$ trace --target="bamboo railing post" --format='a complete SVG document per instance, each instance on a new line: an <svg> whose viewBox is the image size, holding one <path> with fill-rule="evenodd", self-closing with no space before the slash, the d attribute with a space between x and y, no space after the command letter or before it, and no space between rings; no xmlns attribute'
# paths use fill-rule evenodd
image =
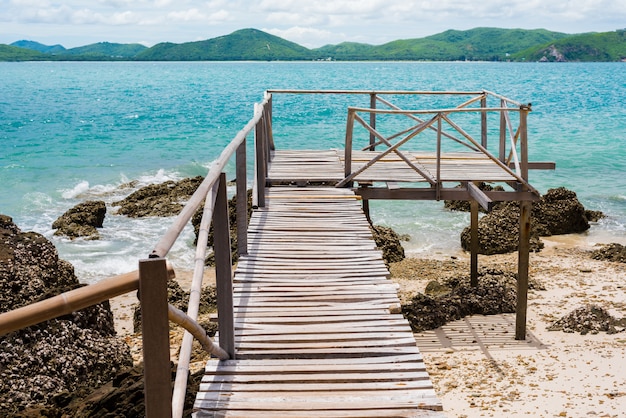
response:
<svg viewBox="0 0 626 418"><path fill-rule="evenodd" d="M265 108L267 112L268 132L269 148L271 151L275 151L275 145L273 137L273 110L272 105L273 99L272 95L266 92L267 103L265 104Z"/></svg>
<svg viewBox="0 0 626 418"><path fill-rule="evenodd" d="M216 279L218 318L219 344L222 349L227 352L231 359L235 359L234 326L233 291L232 284L232 266L227 194L226 189L226 178L224 172L220 176L213 218L214 232L214 244Z"/></svg>
<svg viewBox="0 0 626 418"><path fill-rule="evenodd" d="M528 181L528 149L527 126L527 117L529 109L525 106L520 107L519 118L520 145L520 155L521 163L520 161L521 177L526 181Z"/></svg>
<svg viewBox="0 0 626 418"><path fill-rule="evenodd" d="M528 287L530 232L530 216L532 205L532 201L520 201L520 208L519 242L518 255L518 269L517 292L516 317L516 325L515 340L524 340L526 336L527 300Z"/></svg>
<svg viewBox="0 0 626 418"><path fill-rule="evenodd" d="M470 268L470 283L472 287L476 287L478 284L478 252L479 248L478 225L478 202L475 200L471 200L470 203L471 211L470 242L471 259Z"/></svg>
<svg viewBox="0 0 626 418"><path fill-rule="evenodd" d="M141 315L144 368L144 386L145 416L149 418L162 417L170 418L172 414L171 403L172 397L169 332L167 289L168 274L165 258L152 258L139 261L139 288Z"/></svg>
<svg viewBox="0 0 626 418"><path fill-rule="evenodd" d="M370 112L370 120L369 124L375 131L376 127L376 113L374 112ZM373 145L377 142L376 141L375 135L371 132L370 133L370 139L369 137L370 145L370 149L371 151L375 151L375 146ZM376 109L376 93L371 93L370 96L370 108L372 109Z"/></svg>
<svg viewBox="0 0 626 418"><path fill-rule="evenodd" d="M256 183L256 198L258 207L265 207L266 166L266 162L263 136L262 123L262 117L255 127L255 133L254 137L255 141L255 163L256 177L255 175ZM257 110L259 105L255 105L255 114Z"/></svg>
<svg viewBox="0 0 626 418"><path fill-rule="evenodd" d="M240 256L247 254L247 239L248 217L247 177L246 141L245 139L237 149L236 154L236 209L237 231L237 251Z"/></svg>
<svg viewBox="0 0 626 418"><path fill-rule="evenodd" d="M481 113L481 145L486 149L488 145L487 130L487 113L483 110ZM486 110L487 106L487 97L485 93L484 93L481 99L481 108Z"/></svg>
<svg viewBox="0 0 626 418"><path fill-rule="evenodd" d="M506 162L506 118L505 114L502 109L500 112L500 118L499 141L499 159L502 163ZM506 104L504 99L501 99L501 103L500 107L503 108Z"/></svg>

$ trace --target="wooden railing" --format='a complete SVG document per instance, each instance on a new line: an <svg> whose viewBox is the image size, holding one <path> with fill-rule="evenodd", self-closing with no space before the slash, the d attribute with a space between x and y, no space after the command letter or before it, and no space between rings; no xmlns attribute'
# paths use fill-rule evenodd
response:
<svg viewBox="0 0 626 418"><path fill-rule="evenodd" d="M236 179L238 252L241 256L247 252L248 179L246 144L249 135L254 134L255 162L253 181L253 206L260 207L265 205L264 189L268 163L274 146L271 130L271 95L266 93L262 103L255 105L254 116L226 147L212 165L206 177L146 259L140 260L138 271L102 280L95 284L83 287L0 315L0 336L14 331L88 307L138 289L142 318L142 337L143 343L145 411L147 417L181 417L183 413L193 338L197 338L206 351L222 360L235 358L231 257L231 251L225 166L236 155ZM204 204L195 253L193 274L187 314L167 304L167 281L175 275L166 260L168 253L194 214ZM214 228L214 244L218 315L219 346L215 345L197 322L209 233L211 222ZM179 354L174 391L171 388L169 320L184 327L185 331Z"/></svg>

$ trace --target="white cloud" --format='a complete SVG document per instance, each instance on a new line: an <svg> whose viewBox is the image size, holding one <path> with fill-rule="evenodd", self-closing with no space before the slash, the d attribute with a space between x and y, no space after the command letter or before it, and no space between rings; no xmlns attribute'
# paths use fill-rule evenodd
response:
<svg viewBox="0 0 626 418"><path fill-rule="evenodd" d="M490 26L516 28L542 28L570 33L613 30L626 27L626 8L622 0L400 0L262 0L258 2L239 0L98 0L87 2L80 0L0 0L2 30L0 42L10 43L25 36L36 39L55 39L53 43L64 43L62 36L69 34L75 39L121 42L143 40L150 44L164 41L181 42L223 35L238 29L252 27L257 28L270 27L269 32L309 47L341 42L346 40L379 44L396 39L416 38L437 33L447 29L468 29L480 26ZM123 32L114 28L124 25ZM104 33L105 39L94 39Z"/></svg>

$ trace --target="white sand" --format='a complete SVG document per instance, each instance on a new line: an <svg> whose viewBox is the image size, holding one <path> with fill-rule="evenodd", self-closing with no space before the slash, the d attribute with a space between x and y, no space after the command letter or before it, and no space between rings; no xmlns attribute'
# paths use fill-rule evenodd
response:
<svg viewBox="0 0 626 418"><path fill-rule="evenodd" d="M616 318L626 317L626 265L593 260L579 247L572 247L568 237L546 241L546 249L540 253L531 255L531 276L543 283L547 290L530 290L529 296L527 331L527 341L515 341L515 314L469 317L435 330L416 335L416 339L445 412L451 417L626 417L626 333L589 335L571 334L545 329L556 320L585 304L596 304L607 309ZM495 262L516 263L516 255L480 257L479 264L486 265Z"/></svg>

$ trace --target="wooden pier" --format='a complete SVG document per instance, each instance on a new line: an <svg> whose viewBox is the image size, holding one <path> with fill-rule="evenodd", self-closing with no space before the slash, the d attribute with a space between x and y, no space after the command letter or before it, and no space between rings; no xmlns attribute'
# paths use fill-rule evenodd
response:
<svg viewBox="0 0 626 418"><path fill-rule="evenodd" d="M266 206L254 212L249 225L248 255L241 258L234 276L234 313L236 360L209 361L195 404L196 416L269 417L403 417L444 416L434 412L443 409L434 391L408 323L400 313L396 287L387 277L389 273L375 244L359 200L350 189L280 187L267 189Z"/></svg>
<svg viewBox="0 0 626 418"><path fill-rule="evenodd" d="M495 201L517 201L520 205L516 326L515 339L525 340L529 259L530 207L540 194L527 182L529 169L554 169L554 163L528 161L527 117L532 107L488 91L456 92L357 91L267 91L252 118L215 160L203 182L146 259L139 260L138 272L114 278L0 315L0 335L139 289L142 316L146 417L182 417L193 339L198 339L206 350L219 359L210 359L194 405L196 417L411 417L442 416L445 409L438 400L407 321L402 316L397 293L368 227L370 199L438 200L469 200L471 208L471 284L477 286L478 246L478 206L490 210ZM346 129L343 149L291 150L289 146L276 146L273 96L294 95L336 95L355 99L337 131ZM170 250L198 208L202 210L187 314L167 304L167 281L171 272L165 260ZM219 334L219 345L213 344L197 321L210 225L214 228ZM236 211L238 264L233 276L225 167L234 156L236 160ZM186 328L179 354L175 386L171 389L168 319ZM434 97L452 103L434 109L398 108L392 98L421 100ZM248 175L247 138L254 135L254 174ZM253 216L248 220L247 187L253 182ZM478 182L492 182L505 187L501 190L482 191ZM309 137L318 138L314 128Z"/></svg>

